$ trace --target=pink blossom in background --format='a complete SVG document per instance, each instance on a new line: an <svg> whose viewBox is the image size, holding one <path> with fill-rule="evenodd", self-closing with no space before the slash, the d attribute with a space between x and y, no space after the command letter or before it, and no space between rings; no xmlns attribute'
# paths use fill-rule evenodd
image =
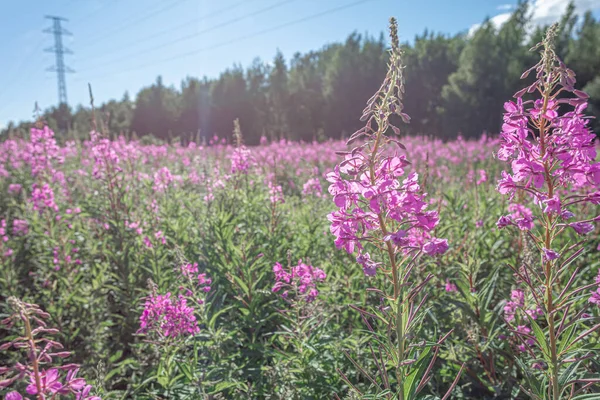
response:
<svg viewBox="0 0 600 400"><path fill-rule="evenodd" d="M283 190L281 186L276 184L270 181L268 182L269 194L269 199L272 204L283 203L285 202L283 195Z"/></svg>
<svg viewBox="0 0 600 400"><path fill-rule="evenodd" d="M8 187L8 193L11 194L17 194L21 192L22 186L19 184L10 184Z"/></svg>
<svg viewBox="0 0 600 400"><path fill-rule="evenodd" d="M147 333L154 332L166 337L177 337L197 334L200 330L197 323L193 308L187 305L187 300L182 296L172 297L170 292L164 295L157 294L149 296L146 300L143 312L140 318L140 328L138 332L143 333Z"/></svg>
<svg viewBox="0 0 600 400"><path fill-rule="evenodd" d="M167 167L161 167L154 175L154 179L153 190L157 192L162 192L166 190L173 182L177 182L181 180L181 177L172 175L170 171Z"/></svg>
<svg viewBox="0 0 600 400"><path fill-rule="evenodd" d="M13 235L18 236L22 236L27 234L28 232L29 225L27 221L25 220L24 220L17 219L13 220Z"/></svg>
<svg viewBox="0 0 600 400"><path fill-rule="evenodd" d="M60 164L64 162L64 158L60 155L60 150L54 137L54 133L49 127L45 126L41 129L33 127L30 132L30 142L27 149L29 153L28 158L31 168L31 174L34 176L38 176L43 172L54 173L53 162Z"/></svg>
<svg viewBox="0 0 600 400"><path fill-rule="evenodd" d="M505 319L509 322L513 321L515 316L516 310L519 308L523 308L525 299L524 298L524 293L521 289L516 289L511 292L511 300L507 302L504 308Z"/></svg>
<svg viewBox="0 0 600 400"><path fill-rule="evenodd" d="M59 210L58 206L55 201L54 192L50 186L46 183L41 186L35 183L34 183L32 187L31 199L30 200L33 205L33 209L39 211L41 214L44 210L49 209L58 212Z"/></svg>
<svg viewBox="0 0 600 400"><path fill-rule="evenodd" d="M487 174L485 170L481 169L480 171L479 169L479 178L477 182L476 183L478 186L485 182L487 182L488 179Z"/></svg>
<svg viewBox="0 0 600 400"><path fill-rule="evenodd" d="M153 245L149 237L147 236L146 235L143 239L143 241L144 245L148 248L153 248Z"/></svg>
<svg viewBox="0 0 600 400"><path fill-rule="evenodd" d="M325 272L318 268L306 264L299 260L297 266L291 267L289 272L284 269L280 263L276 263L273 267L276 282L272 289L273 292L278 292L283 289L289 289L283 293L286 298L290 288L292 288L298 293L300 297L304 299L308 302L313 302L319 293L316 287L317 283L323 282L326 277Z"/></svg>
<svg viewBox="0 0 600 400"><path fill-rule="evenodd" d="M154 237L155 235L155 239L159 240L162 245L166 244L166 239L164 236L163 232L159 230L160 231L155 232Z"/></svg>
<svg viewBox="0 0 600 400"><path fill-rule="evenodd" d="M317 197L321 197L322 195L322 189L321 184L319 179L315 177L313 177L308 180L303 186L302 194L305 196L313 195Z"/></svg>
<svg viewBox="0 0 600 400"><path fill-rule="evenodd" d="M244 146L239 147L235 148L230 157L231 161L231 173L233 174L237 173L244 174L248 173L251 167L255 166L255 161L250 150Z"/></svg>
<svg viewBox="0 0 600 400"><path fill-rule="evenodd" d="M457 292L458 290L457 286L453 283L446 279L445 287L445 291L450 293Z"/></svg>

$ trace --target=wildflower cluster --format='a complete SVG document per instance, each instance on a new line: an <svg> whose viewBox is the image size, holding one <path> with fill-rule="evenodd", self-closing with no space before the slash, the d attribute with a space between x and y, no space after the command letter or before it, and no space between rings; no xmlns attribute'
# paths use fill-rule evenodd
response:
<svg viewBox="0 0 600 400"><path fill-rule="evenodd" d="M508 195L513 202L509 206L510 214L499 219L498 227L516 226L532 240L539 255L540 264L526 262L519 268L513 268L523 288L512 291L511 299L504 307L505 319L518 339L518 348L535 369L543 369L548 383L547 391L534 386L528 388L528 394L534 398L547 395L556 400L563 397L567 390L574 394L574 383L565 381L562 376L568 362L576 362L569 373L575 377L585 351L578 343L593 331L588 330L573 338L574 329L578 326L579 316L572 311L577 305L578 295L584 288L573 287L579 270L570 271L569 267L572 261L583 252L583 241L568 247L559 247L561 235L570 227L577 235L585 235L594 230L593 222L600 220L600 216L588 218L577 217L576 206L587 203L600 205L600 162L596 162L595 136L588 127L588 120L583 113L587 105L587 94L574 88L576 75L554 53L554 40L558 29L556 24L548 30L546 38L533 49L541 49L541 60L522 75L523 79L535 71L535 82L515 94L516 101L505 102L504 123L502 127L499 159L512 162L510 172L503 171L497 189L502 194ZM531 309L524 308L528 297L535 305ZM523 98L529 93L540 97L529 101Z"/></svg>
<svg viewBox="0 0 600 400"><path fill-rule="evenodd" d="M196 263L187 263L180 267L181 276L194 286L199 288L203 292L209 292L211 289L212 278L207 277L206 273L199 273L198 264ZM186 292L191 295L191 289L187 289ZM200 304L204 303L202 299L197 300Z"/></svg>
<svg viewBox="0 0 600 400"><path fill-rule="evenodd" d="M48 209L58 212L59 208L55 200L55 196L52 187L47 183L42 184L41 186L35 183L34 183L32 187L32 192L30 200L33 206L33 209L38 211L41 213Z"/></svg>
<svg viewBox="0 0 600 400"><path fill-rule="evenodd" d="M401 51L397 42L393 39L388 73L380 89L368 102L361 119L367 121L366 126L353 134L348 143L360 138L367 138L364 143L343 154L345 159L325 177L330 184L329 191L338 210L328 215L331 233L336 237L335 243L338 248L343 248L349 253L358 252L357 260L369 276L377 266L364 251L364 242L376 243L377 238L384 240L390 257L395 260L395 254L400 253L406 255L423 252L433 255L443 253L447 248L446 240L433 237L432 233L439 221L438 212L427 210L426 194L420 186L417 172L407 173L406 168L410 164L405 155L391 150L391 146L401 149L406 148L395 138L386 136L385 132L390 128L398 135L401 131L389 122L390 115L398 114L404 122L409 122L409 116L403 112L402 100L404 89L402 70ZM396 274L395 262L392 260L392 273Z"/></svg>
<svg viewBox="0 0 600 400"><path fill-rule="evenodd" d="M44 173L48 173L52 174L54 171L54 166L53 162L61 163L64 162L64 158L60 154L60 150L54 137L54 132L47 126L43 126L43 128L32 127L30 134L30 141L28 149L28 152L30 159L28 160L31 167L31 172L32 176L38 176Z"/></svg>
<svg viewBox="0 0 600 400"><path fill-rule="evenodd" d="M12 348L16 350L23 349L27 355L23 362L18 362L11 367L0 367L0 388L7 388L13 386L18 386L20 382L28 383L25 389L26 393L36 399L41 400L45 399L72 398L79 400L101 400L98 396L91 395L92 386L87 383L85 379L77 376L80 366L76 364L70 364L58 365L60 360L69 357L71 353L63 350L62 344L51 337L60 333L58 329L48 328L46 322L50 318L49 314L43 311L36 305L23 302L11 296L7 301L14 311L11 316L1 322L7 328L11 328L18 324L23 326L24 334L0 346L0 350L6 350ZM24 398L21 392L13 391L6 394L5 399L14 400L20 400Z"/></svg>
<svg viewBox="0 0 600 400"><path fill-rule="evenodd" d="M93 177L97 179L106 179L111 178L114 173L117 173L122 171L119 165L120 160L119 156L114 148L113 144L109 139L102 137L97 131L92 131L90 134L91 141L90 145L91 149L91 154L93 158L94 162L92 173Z"/></svg>
<svg viewBox="0 0 600 400"><path fill-rule="evenodd" d="M234 174L238 173L243 174L247 174L249 170L254 164L250 150L244 146L236 147L231 156L231 173Z"/></svg>
<svg viewBox="0 0 600 400"><path fill-rule="evenodd" d="M587 93L574 89L575 76L554 53L551 42L557 28L553 27L545 41L539 45L543 47L542 60L523 74L523 79L532 71L536 70L536 80L531 85L515 94L516 102L510 101L505 104L504 122L501 134L502 141L498 155L499 160L511 161L511 173L504 171L498 183L498 191L513 198L519 191L527 194L542 213L541 224L550 223L554 228L570 227L581 236L593 230L592 221L597 219L567 222L576 217L569 207L583 203L600 204L600 162L596 162L595 134L588 127L588 120L583 113L587 106ZM498 224L501 228L510 224L516 225L522 230L531 230L535 226L531 210L520 204L512 204L513 214L501 218ZM535 100L523 100L525 93L537 93L542 97ZM575 97L567 97L566 93L572 93ZM572 189L576 191L572 194L567 193Z"/></svg>
<svg viewBox="0 0 600 400"><path fill-rule="evenodd" d="M154 179L153 190L156 192L163 192L173 183L181 180L181 177L172 175L170 171L167 167L161 167L154 175Z"/></svg>
<svg viewBox="0 0 600 400"><path fill-rule="evenodd" d="M183 338L187 336L197 334L200 330L197 322L195 305L204 305L204 300L200 295L208 293L211 289L210 285L213 281L204 273L199 273L198 264L187 263L179 267L179 274L184 283L179 286L179 295L173 295L169 292L162 294L158 294L158 288L153 282L149 280L150 295L146 298L143 311L140 317L140 326L138 333L156 335L160 338Z"/></svg>
<svg viewBox="0 0 600 400"><path fill-rule="evenodd" d="M326 273L319 268L306 264L299 260L297 266L289 267L287 272L280 263L275 263L273 269L276 283L272 288L272 292L278 292L282 290L281 297L288 299L290 290L299 297L307 302L311 302L315 300L319 293L316 287L318 283L323 282L326 277Z"/></svg>
<svg viewBox="0 0 600 400"><path fill-rule="evenodd" d="M254 165L256 165L256 162L252 155L251 151L243 144L242 135L240 126L238 118L234 122L234 129L233 133L236 141L236 147L230 156L231 164L231 174L247 174Z"/></svg>
<svg viewBox="0 0 600 400"><path fill-rule="evenodd" d="M319 179L315 177L309 179L305 184L304 182L302 193L305 196L313 195L316 197L322 197L322 189L321 184Z"/></svg>
<svg viewBox="0 0 600 400"><path fill-rule="evenodd" d="M147 333L152 332L164 337L171 337L175 338L181 336L193 335L199 332L199 328L194 313L195 309L187 305L187 300L183 295L173 296L168 292L163 295L155 293L151 294L145 301L144 309L140 317L140 326L139 333Z"/></svg>

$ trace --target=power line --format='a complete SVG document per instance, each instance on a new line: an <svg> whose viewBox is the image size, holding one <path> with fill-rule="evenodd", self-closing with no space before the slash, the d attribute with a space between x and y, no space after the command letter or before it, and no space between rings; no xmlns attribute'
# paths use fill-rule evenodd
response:
<svg viewBox="0 0 600 400"><path fill-rule="evenodd" d="M103 63L94 65L90 68L87 69L88 71L100 68L117 63L141 55L151 53L156 50L170 46L176 43L194 38L204 34L240 21L272 10L283 5L293 2L294 0L283 0L272 5L256 11L255 12L231 19L203 30L171 40L168 42L149 48L137 53L129 54L127 56Z"/></svg>
<svg viewBox="0 0 600 400"><path fill-rule="evenodd" d="M103 9L105 7L110 3L112 2L116 2L118 0L107 0L106 2L102 3L101 3L100 7L96 8L92 12L88 13L83 16L78 18L76 22L77 24L81 24L81 22L85 21L90 18L97 15L99 11Z"/></svg>
<svg viewBox="0 0 600 400"><path fill-rule="evenodd" d="M138 70L153 66L157 64L176 60L198 54L205 51L211 50L237 42L253 38L260 35L278 30L317 18L344 10L358 5L377 0L360 0L345 5L333 8L282 24L246 35L211 46L202 48L167 58L155 61L153 64L146 63L142 65L124 70L120 70L115 73L104 74L96 76L96 78L100 78L106 76L124 73ZM76 81L88 80L90 80L82 78Z"/></svg>
<svg viewBox="0 0 600 400"><path fill-rule="evenodd" d="M166 11L175 7L189 0L184 0L180 1L176 0L173 2L168 4L164 7L158 9L143 17L139 19L134 19L133 22L127 23L120 26L107 33L103 32L99 35L88 39L90 41L94 42L98 42L98 39L104 39L138 24L147 20L156 15Z"/></svg>
<svg viewBox="0 0 600 400"><path fill-rule="evenodd" d="M67 94L65 73L74 71L64 64L64 54L72 54L71 50L63 46L62 39L62 35L73 35L61 26L61 21L68 21L64 18L55 16L46 16L47 19L51 19L53 22L53 26L43 31L45 33L50 33L54 35L54 47L47 48L45 51L55 53L56 57L56 65L47 70L57 72L58 91L59 103L57 104L67 104Z"/></svg>
<svg viewBox="0 0 600 400"><path fill-rule="evenodd" d="M228 7L217 10L208 14L203 15L202 17L193 19L177 25L176 27L163 30L149 36L146 36L134 42L129 43L124 46L120 46L119 51L122 51L130 48L140 43L148 41L157 37L161 37L170 32L176 31L191 25L195 25L195 24L208 18L216 16L232 10L237 7L241 5L250 3L258 0L242 0Z"/></svg>
<svg viewBox="0 0 600 400"><path fill-rule="evenodd" d="M23 80L27 81L31 78L33 69L39 65L35 61L34 55L38 53L39 50L41 50L44 44L45 40L42 39L30 52L28 52L18 65L15 71L20 78L26 78ZM15 74L11 74L7 82L0 90L0 94L6 94L8 89L13 87L17 83L21 80L11 75ZM9 99L4 105L0 105L0 112L4 110L9 103ZM24 68L26 63L28 63L28 68Z"/></svg>

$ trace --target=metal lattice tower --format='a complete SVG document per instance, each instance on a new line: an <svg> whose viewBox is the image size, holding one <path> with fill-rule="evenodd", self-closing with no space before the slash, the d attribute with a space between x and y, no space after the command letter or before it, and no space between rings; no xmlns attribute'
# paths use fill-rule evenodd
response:
<svg viewBox="0 0 600 400"><path fill-rule="evenodd" d="M51 19L53 22L53 26L43 31L45 33L50 33L54 35L54 46L46 49L43 51L55 53L56 57L56 65L47 69L48 71L57 72L59 104L67 104L67 94L65 73L75 72L64 64L64 54L72 54L72 51L63 46L62 37L63 35L72 36L72 34L61 26L61 21L68 21L67 19L55 16L46 16L47 19Z"/></svg>

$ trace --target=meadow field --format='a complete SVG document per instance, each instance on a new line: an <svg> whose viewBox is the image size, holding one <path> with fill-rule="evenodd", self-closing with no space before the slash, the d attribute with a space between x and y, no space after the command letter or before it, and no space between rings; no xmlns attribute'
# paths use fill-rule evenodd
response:
<svg viewBox="0 0 600 400"><path fill-rule="evenodd" d="M514 98L506 98L502 134L444 141L426 136L406 136L397 120L410 120L404 111L402 60L393 27L388 75L363 112L364 128L346 139L305 142L262 138L257 146L244 145L244 127L232 120L233 139L159 141L107 133L99 116L86 140L59 138L40 120L27 137L8 137L0 142L0 294L3 328L0 332L0 393L7 399L359 399L597 399L600 391L599 339L600 315L599 146L585 116L586 94L573 88L572 75L552 52L552 30L540 45L541 60L532 70L535 80Z"/></svg>

